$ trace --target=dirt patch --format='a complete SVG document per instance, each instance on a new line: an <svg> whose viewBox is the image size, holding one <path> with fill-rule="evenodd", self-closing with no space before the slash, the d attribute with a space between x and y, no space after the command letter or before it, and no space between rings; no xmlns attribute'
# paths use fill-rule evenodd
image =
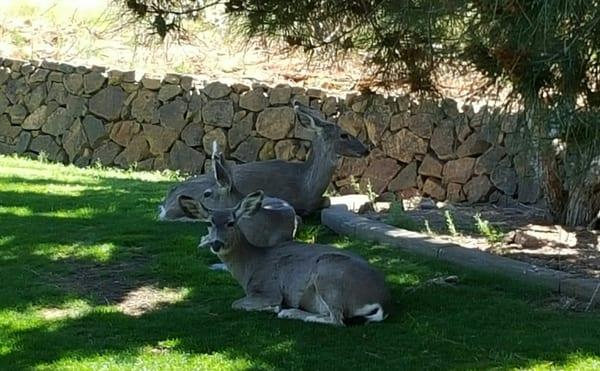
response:
<svg viewBox="0 0 600 371"><path fill-rule="evenodd" d="M475 205L454 205L443 203L435 203L425 199L417 203L408 203L402 214L411 221L411 225L418 227L420 231L434 234L438 237L461 245L467 248L477 249L527 262L536 265L570 273L580 277L600 278L600 231L588 231L582 228L577 229L549 224L545 216L545 209L522 205L501 206L489 204ZM379 212L365 211L364 216L394 225L392 213L388 212L389 204L377 204ZM486 237L477 226L475 215L486 222L499 233L494 238ZM457 233L452 233L452 228L448 224L449 218ZM431 231L427 232L426 223ZM398 227L403 228L402 222Z"/></svg>
<svg viewBox="0 0 600 371"><path fill-rule="evenodd" d="M66 273L53 273L44 275L44 280L50 284L62 290L88 298L95 304L115 305L126 315L137 316L183 300L187 294L186 290L182 288L165 288L158 284L157 280L140 275L140 271L148 262L148 257L140 255L134 255L122 261L103 263L95 263L73 259L66 259L61 261L63 267L68 267ZM40 311L40 315L48 320L70 318L81 315L75 308L45 308Z"/></svg>
<svg viewBox="0 0 600 371"><path fill-rule="evenodd" d="M153 285L148 285L137 288L127 293L120 303L118 305L119 309L125 314L133 316L138 316L151 311L155 310L168 304L172 304L183 300L185 296L185 291L181 289L165 288L159 288Z"/></svg>

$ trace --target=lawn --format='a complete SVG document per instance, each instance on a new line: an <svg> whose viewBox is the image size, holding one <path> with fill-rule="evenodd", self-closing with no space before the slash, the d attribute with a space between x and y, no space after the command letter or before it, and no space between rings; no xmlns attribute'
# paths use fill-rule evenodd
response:
<svg viewBox="0 0 600 371"><path fill-rule="evenodd" d="M227 273L211 271L206 267L217 260L207 251L198 251L196 245L204 227L190 223L163 223L155 220L155 207L174 180L165 174L68 167L9 157L0 158L0 369L103 369L110 370L151 369L277 369L286 370L309 369L397 370L404 369L600 369L600 316L596 313L575 313L555 309L554 298L534 287L401 253L389 247L338 237L310 220L300 233L302 239L332 243L341 248L357 251L385 272L398 310L382 324L341 328L276 319L273 314L237 312L229 308L232 301L242 296L242 290ZM429 279L456 274L461 281L456 287L426 284Z"/></svg>

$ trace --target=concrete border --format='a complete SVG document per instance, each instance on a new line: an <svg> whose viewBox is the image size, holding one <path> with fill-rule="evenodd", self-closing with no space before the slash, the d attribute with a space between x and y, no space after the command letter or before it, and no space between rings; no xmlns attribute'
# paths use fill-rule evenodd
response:
<svg viewBox="0 0 600 371"><path fill-rule="evenodd" d="M460 266L490 273L499 274L544 287L549 289L556 293L578 298L591 306L600 304L600 279L592 279L578 278L568 273L542 267L485 252L480 250L466 248L459 245L422 234L394 227L356 214L350 210L355 210L357 205L347 203L339 198L331 199L332 206L321 211L321 222L337 233L364 240L387 244L408 252L453 263Z"/></svg>

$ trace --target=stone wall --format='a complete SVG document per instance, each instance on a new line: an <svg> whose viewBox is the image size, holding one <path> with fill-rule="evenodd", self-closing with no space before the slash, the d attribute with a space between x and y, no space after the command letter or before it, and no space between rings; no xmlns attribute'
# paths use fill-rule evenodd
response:
<svg viewBox="0 0 600 371"><path fill-rule="evenodd" d="M369 183L375 192L390 198L424 193L436 199L456 201L482 201L510 196L525 202L536 202L539 187L534 177L530 159L519 144L521 137L515 117L493 115L486 107L476 112L468 105L459 109L453 100L415 100L406 96L388 97L377 95L349 95L344 99L328 96L320 90L281 85L272 87L257 84L251 87L241 84L228 85L218 82L202 84L189 76L169 74L160 79L144 76L138 80L134 71L107 70L103 67L72 66L64 63L27 61L0 58L0 153L15 153L34 157L44 152L49 160L85 166L97 162L107 166L129 167L135 164L138 169L179 169L188 173L199 173L210 167L211 144L215 139L230 158L240 162L274 159L304 160L310 148L310 133L298 125L289 102L294 97L311 106L319 109L330 119L375 148L367 159L343 159L332 186L342 193L353 192L358 185L364 190Z"/></svg>

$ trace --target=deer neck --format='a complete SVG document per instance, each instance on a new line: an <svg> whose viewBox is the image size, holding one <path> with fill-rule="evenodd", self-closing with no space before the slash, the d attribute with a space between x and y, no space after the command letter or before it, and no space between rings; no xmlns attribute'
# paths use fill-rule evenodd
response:
<svg viewBox="0 0 600 371"><path fill-rule="evenodd" d="M233 277L245 289L250 278L261 258L262 254L261 249L258 248L250 244L237 225L229 237L226 245L227 253L218 255L220 259L228 268Z"/></svg>
<svg viewBox="0 0 600 371"><path fill-rule="evenodd" d="M312 149L307 159L304 164L305 168L305 174L304 185L309 195L318 194L319 198L326 189L330 182L336 167L337 161L337 156L335 152L334 144L330 141L325 140L321 135L315 135L312 145Z"/></svg>

